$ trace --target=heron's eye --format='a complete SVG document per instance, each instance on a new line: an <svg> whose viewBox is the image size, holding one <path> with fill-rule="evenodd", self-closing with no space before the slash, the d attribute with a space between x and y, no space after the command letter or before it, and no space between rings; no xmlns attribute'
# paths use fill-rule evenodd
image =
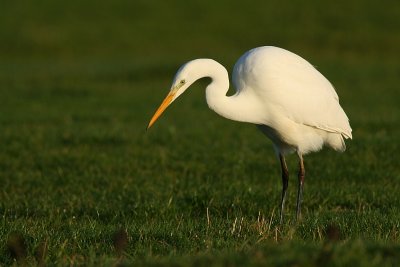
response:
<svg viewBox="0 0 400 267"><path fill-rule="evenodd" d="M185 84L185 80L181 80L180 83L181 85Z"/></svg>

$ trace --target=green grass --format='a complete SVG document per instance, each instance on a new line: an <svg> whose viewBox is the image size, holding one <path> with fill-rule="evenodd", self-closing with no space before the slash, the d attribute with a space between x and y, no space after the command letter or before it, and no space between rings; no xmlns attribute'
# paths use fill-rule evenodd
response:
<svg viewBox="0 0 400 267"><path fill-rule="evenodd" d="M400 259L400 174L398 153L400 149L400 64L398 60L400 5L395 1L384 1L375 5L362 1L340 2L306 1L252 1L240 4L229 1L99 1L76 1L58 2L42 0L38 1L9 1L3 4L0 19L0 230L0 265L22 264L35 265L113 265L117 264L195 266L399 266ZM269 141L253 126L225 120L208 110L204 97L205 82L200 82L171 107L150 131L144 131L149 119L169 88L173 75L181 63L196 57L216 58L229 69L245 50L262 45L277 45L293 51L310 60L335 86L353 127L354 140L347 143L348 149L343 155L327 149L305 157L307 171L303 207L303 221L294 222L297 158L289 157L291 176L285 225L278 224L280 189L279 165Z"/></svg>

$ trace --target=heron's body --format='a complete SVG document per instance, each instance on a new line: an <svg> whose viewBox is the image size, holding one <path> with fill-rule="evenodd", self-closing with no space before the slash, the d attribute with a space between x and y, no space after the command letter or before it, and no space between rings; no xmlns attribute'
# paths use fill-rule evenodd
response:
<svg viewBox="0 0 400 267"><path fill-rule="evenodd" d="M339 103L339 98L330 82L308 62L299 56L286 50L276 47L266 46L253 49L244 54L235 65L232 76L232 80L237 92L231 96L226 95L229 88L229 80L228 73L222 65L212 59L199 59L191 61L182 66L175 77L171 91L149 124L149 128L170 103L171 103L195 81L203 77L209 77L213 80L206 89L206 97L209 107L220 115L228 119L256 124L259 128L273 143L275 150L281 161L283 186L281 208L283 212L288 178L288 173L284 157L288 153L295 152L299 155L300 161L298 207L297 214L300 215L300 205L304 175L304 168L302 155L320 150L325 144L339 151L345 151L345 144L343 139L352 137L349 121Z"/></svg>

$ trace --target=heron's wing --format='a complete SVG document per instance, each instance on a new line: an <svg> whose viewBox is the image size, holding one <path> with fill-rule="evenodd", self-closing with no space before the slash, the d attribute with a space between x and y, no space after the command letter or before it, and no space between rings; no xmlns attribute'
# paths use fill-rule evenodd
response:
<svg viewBox="0 0 400 267"><path fill-rule="evenodd" d="M263 83L266 89L259 92L263 97L267 103L274 105L286 116L293 121L330 132L334 132L342 134L345 138L351 138L352 136L348 118L340 105L338 96L330 82L311 65L307 62L297 62L293 64L278 66L263 78Z"/></svg>
<svg viewBox="0 0 400 267"><path fill-rule="evenodd" d="M275 47L262 47L251 50L242 56L235 65L233 73L233 82L237 89L237 94L252 95L265 107L265 113L266 117L271 116L279 117L284 116L297 123L303 124L330 132L334 132L342 134L345 138L352 138L351 131L348 119L340 105L338 96L330 82L308 62L299 56L286 50ZM274 118L268 117L266 121Z"/></svg>

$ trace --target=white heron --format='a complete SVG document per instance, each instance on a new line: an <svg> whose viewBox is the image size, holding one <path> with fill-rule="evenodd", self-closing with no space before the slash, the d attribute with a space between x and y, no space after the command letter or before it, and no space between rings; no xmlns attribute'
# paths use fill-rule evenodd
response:
<svg viewBox="0 0 400 267"><path fill-rule="evenodd" d="M296 152L299 158L298 185L296 219L301 217L301 204L305 173L303 155L311 152L318 151L325 145L342 152L346 148L344 139L352 138L352 130L347 116L340 105L338 96L330 82L306 60L291 52L281 48L270 46L263 46L249 51L240 57L233 69L232 80L237 92L231 96L226 96L229 89L229 78L227 70L219 63L211 59L196 59L188 62L179 69L175 76L170 91L150 121L147 128L151 127L167 107L197 80L206 77L211 78L211 82L206 89L206 98L209 108L227 119L255 124L272 142L282 170L282 190L280 208L280 219L282 223L289 176L288 170L285 160L285 155Z"/></svg>

